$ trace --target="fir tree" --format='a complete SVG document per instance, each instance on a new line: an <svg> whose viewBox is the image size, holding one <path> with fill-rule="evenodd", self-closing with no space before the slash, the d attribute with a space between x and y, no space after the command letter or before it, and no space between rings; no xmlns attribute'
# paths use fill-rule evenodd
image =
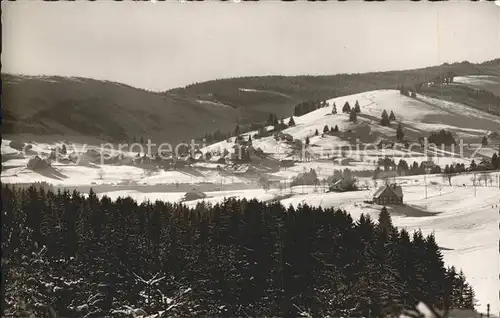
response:
<svg viewBox="0 0 500 318"><path fill-rule="evenodd" d="M335 102L334 101L332 108L332 114L337 114L337 110Z"/></svg>
<svg viewBox="0 0 500 318"><path fill-rule="evenodd" d="M482 146L487 146L488 144L488 138L485 136L483 136L482 141Z"/></svg>
<svg viewBox="0 0 500 318"><path fill-rule="evenodd" d="M361 112L360 107L358 100L357 99L355 105L354 109L356 113L360 113Z"/></svg>
<svg viewBox="0 0 500 318"><path fill-rule="evenodd" d="M343 107L342 112L345 113L349 114L351 110L351 108L347 100Z"/></svg>
<svg viewBox="0 0 500 318"><path fill-rule="evenodd" d="M396 120L396 118L394 113L391 109L391 112L389 116L389 121L391 122Z"/></svg>
<svg viewBox="0 0 500 318"><path fill-rule="evenodd" d="M386 206L384 206L379 214L378 219L378 227L380 231L384 231L388 234L392 231L394 227L393 226L392 219L388 210Z"/></svg>
<svg viewBox="0 0 500 318"><path fill-rule="evenodd" d="M349 120L352 122L357 122L357 113L355 109L353 108L350 112L349 116Z"/></svg>
<svg viewBox="0 0 500 318"><path fill-rule="evenodd" d="M389 126L390 124L389 116L388 115L386 111L387 110L383 110L381 117L381 122L379 123L383 126Z"/></svg>
<svg viewBox="0 0 500 318"><path fill-rule="evenodd" d="M295 125L294 119L292 115L289 120L288 126L290 127L294 127Z"/></svg>
<svg viewBox="0 0 500 318"><path fill-rule="evenodd" d="M328 125L325 125L323 131L324 135L325 134L329 132L329 128Z"/></svg>
<svg viewBox="0 0 500 318"><path fill-rule="evenodd" d="M319 133L318 129L316 129L314 135L317 136L319 135Z"/></svg>

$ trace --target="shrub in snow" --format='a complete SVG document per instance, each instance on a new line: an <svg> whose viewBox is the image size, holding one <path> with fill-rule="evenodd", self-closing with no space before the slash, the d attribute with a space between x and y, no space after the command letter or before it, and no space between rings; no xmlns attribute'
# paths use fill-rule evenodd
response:
<svg viewBox="0 0 500 318"><path fill-rule="evenodd" d="M291 186L306 185L319 185L320 181L319 180L316 172L314 169L310 169L310 171L302 173L295 177L292 181Z"/></svg>

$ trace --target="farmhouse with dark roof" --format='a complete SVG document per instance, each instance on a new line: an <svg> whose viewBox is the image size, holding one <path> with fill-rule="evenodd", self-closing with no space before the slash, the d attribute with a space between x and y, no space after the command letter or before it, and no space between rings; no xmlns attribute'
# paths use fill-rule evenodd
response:
<svg viewBox="0 0 500 318"><path fill-rule="evenodd" d="M381 187L377 190L373 196L373 201L377 204L383 205L392 204L403 204L403 194L402 187L395 184L388 184Z"/></svg>

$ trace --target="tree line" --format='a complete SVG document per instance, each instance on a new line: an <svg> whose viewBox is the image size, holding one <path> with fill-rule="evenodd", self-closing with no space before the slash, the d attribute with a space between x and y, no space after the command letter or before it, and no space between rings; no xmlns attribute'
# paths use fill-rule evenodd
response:
<svg viewBox="0 0 500 318"><path fill-rule="evenodd" d="M446 268L434 236L417 231L412 234L394 227L386 210L381 213L377 223L366 214L356 221L344 210L308 206L286 207L278 203L230 199L214 205L200 203L194 208L160 201L139 203L127 197L112 201L107 197L98 198L92 190L88 195L65 191L52 192L34 186L19 189L2 185L3 210L2 235L3 272L2 297L4 314L22 310L41 316L41 310L50 310L62 316L81 317L127 317L127 311L154 313L160 310L168 310L168 316L298 316L304 311L314 316L361 315L381 316L388 313L395 314L421 300L437 308L474 308L474 293L463 274L454 268Z"/></svg>
<svg viewBox="0 0 500 318"><path fill-rule="evenodd" d="M294 116L301 116L313 111L314 111L320 108L327 107L328 103L324 100L308 100L300 103L294 106Z"/></svg>

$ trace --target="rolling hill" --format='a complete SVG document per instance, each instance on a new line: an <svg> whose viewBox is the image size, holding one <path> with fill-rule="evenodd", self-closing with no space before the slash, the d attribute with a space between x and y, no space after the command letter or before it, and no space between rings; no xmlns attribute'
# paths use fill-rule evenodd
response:
<svg viewBox="0 0 500 318"><path fill-rule="evenodd" d="M460 138L466 143L480 143L483 137L500 130L500 117L494 116L484 111L470 107L464 104L434 98L419 94L414 98L403 95L397 90L377 90L339 97L327 100L327 106L318 109L301 116L294 116L295 126L284 129L280 133L290 135L293 139L304 142L306 138L310 138L310 148L312 153L326 155L335 149L339 151L341 146L354 146L357 138L361 144L376 143L382 140L386 140L396 142L396 127L401 124L405 132L405 139L411 142L417 142L419 137L427 137L432 132L444 129L452 132L458 142ZM253 146L278 157L289 156L293 153L293 144L276 140L273 135L262 138L253 138ZM341 107L348 102L352 108L357 101L361 107L356 123L349 121L349 114L341 113ZM387 127L380 125L381 114L385 110L389 114L392 110L396 116L396 121ZM208 150L232 149L233 142L222 141L208 146ZM334 134L322 134L325 126L329 128L337 126L341 132ZM332 114L333 103L337 107L338 114ZM250 131L244 135L254 135L258 131ZM318 136L314 135L316 130L320 132ZM285 118L284 123L288 122L290 118Z"/></svg>
<svg viewBox="0 0 500 318"><path fill-rule="evenodd" d="M159 94L117 83L81 78L43 77L35 77L4 75L3 79L4 133L9 134L64 135L66 139L72 136L94 136L117 141L129 141L136 135L137 139L150 137L154 140L181 141L188 132L192 135L200 135L207 129L232 127L238 116L236 109L201 103L191 99Z"/></svg>
<svg viewBox="0 0 500 318"><path fill-rule="evenodd" d="M382 89L392 89L401 84L410 85L431 80L438 76L448 73L463 77L468 75L498 77L500 73L500 59L479 64L464 62L411 70L356 74L343 74L327 76L272 76L223 79L199 83L162 92L152 92L118 83L84 78L49 76L27 76L2 74L3 135L15 136L22 134L72 137L91 136L103 140L132 141L133 137L153 138L153 142L180 142L203 136L207 132L219 130L223 132L232 131L237 123L244 124L264 122L272 112L280 118L292 116L294 105L307 100L324 100L347 95ZM490 81L486 90L498 93L499 81ZM467 96L467 105L475 106L476 96Z"/></svg>
<svg viewBox="0 0 500 318"><path fill-rule="evenodd" d="M430 81L443 74L466 75L480 75L496 77L500 76L500 58L479 64L473 64L468 62L456 63L411 70L406 70L357 74L342 74L322 76L267 76L221 79L189 85L183 88L178 88L167 91L163 94L172 94L177 96L190 97L196 96L215 102L219 102L237 107L250 108L255 111L274 112L280 117L293 115L293 106L305 100L323 100L374 90L396 88L400 83L407 86ZM500 89L498 82L492 85Z"/></svg>

